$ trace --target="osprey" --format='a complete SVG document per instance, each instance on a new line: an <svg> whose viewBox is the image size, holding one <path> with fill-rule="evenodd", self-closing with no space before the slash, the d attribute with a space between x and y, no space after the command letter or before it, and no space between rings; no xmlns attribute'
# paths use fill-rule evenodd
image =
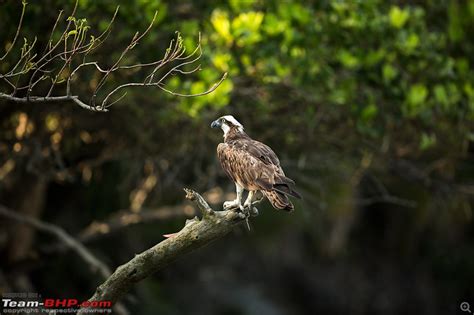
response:
<svg viewBox="0 0 474 315"><path fill-rule="evenodd" d="M217 154L224 172L235 182L237 196L235 200L224 202L224 209L236 208L245 209L251 209L254 196L259 190L268 199L274 208L288 211L292 211L294 208L293 204L289 201L288 196L292 196L298 198L302 197L293 189L295 182L286 176L280 165L279 159L270 147L258 141L251 139L244 131L243 125L236 120L232 115L223 116L212 122L211 128L221 128L224 133L224 142L219 144L217 148ZM250 192L243 206L242 204L242 198L244 189Z"/></svg>

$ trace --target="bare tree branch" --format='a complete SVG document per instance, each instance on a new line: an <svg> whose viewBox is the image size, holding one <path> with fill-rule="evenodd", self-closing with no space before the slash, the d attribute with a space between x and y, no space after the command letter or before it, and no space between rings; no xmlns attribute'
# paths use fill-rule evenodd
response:
<svg viewBox="0 0 474 315"><path fill-rule="evenodd" d="M80 242L70 235L60 227L52 224L40 221L40 220L22 215L0 204L0 215L23 224L27 224L43 232L56 236L63 244L77 253L90 268L94 272L98 272L102 278L106 279L110 276L111 272L107 265L101 261ZM129 314L126 308L121 303L117 303L113 306L115 313L122 315L127 315Z"/></svg>
<svg viewBox="0 0 474 315"><path fill-rule="evenodd" d="M223 74L220 80L204 92L188 94L175 92L165 88L165 80L172 75L188 75L196 72L201 69L200 65L195 65L202 57L201 38L200 33L197 45L193 52L187 54L181 35L177 32L176 38L172 40L163 57L147 62L141 62L134 64L123 64L126 55L144 39L151 31L156 19L157 12L144 32L136 32L126 47L119 53L119 57L108 67L99 64L97 60L86 60L91 53L102 47L112 30L119 8L117 7L105 30L96 37L90 35L91 28L85 19L76 18L76 13L78 2L76 0L72 13L66 20L65 28L58 34L59 39L53 40L63 17L63 11L60 11L52 29L45 48L43 52L37 52L36 39L30 43L25 38L17 59L13 61L13 67L0 75L0 82L4 82L11 92L0 91L0 99L18 103L33 103L70 102L88 110L106 112L108 108L122 99L127 93L120 93L119 97L114 96L123 89L133 87L156 87L171 95L184 97L201 96L212 92L226 79L227 73ZM90 100L86 102L72 92L74 80L85 67L93 67L99 76L98 81L93 90ZM128 82L114 86L110 79L111 74L128 69L138 69L144 72L144 80L140 82ZM20 34L27 3L23 1L23 8L13 41L0 61L6 58L10 54ZM66 82L65 86L60 86L62 82ZM129 73L120 72L125 76Z"/></svg>
<svg viewBox="0 0 474 315"><path fill-rule="evenodd" d="M205 91L200 93L192 94L184 94L171 91L167 89L160 85L157 85L160 89L166 92L175 96L188 97L193 97L206 95L212 92L226 79L227 75L227 73L224 73L224 74L219 81L212 86L212 87ZM182 71L180 70L175 70L178 71Z"/></svg>
<svg viewBox="0 0 474 315"><path fill-rule="evenodd" d="M78 105L83 108L93 111L105 112L109 111L107 109L103 109L99 107L93 107L84 103L80 100L78 96L61 96L39 97L29 97L31 98L16 97L6 94L0 92L0 99L11 101L17 103L24 103L22 104L31 103L45 103L66 102L70 101Z"/></svg>
<svg viewBox="0 0 474 315"><path fill-rule="evenodd" d="M245 221L246 216L242 213L231 210L223 211L214 211L199 193L185 188L186 194L186 198L195 202L202 214L202 219L195 218L191 220L187 220L183 229L171 237L164 240L153 247L137 255L132 259L126 263L118 267L114 273L102 284L97 288L95 293L88 301L110 300L114 304L121 298L131 289L133 285L154 273L185 254L206 245L215 240L222 237L230 232L237 225ZM78 314L85 314L85 310L81 310Z"/></svg>
<svg viewBox="0 0 474 315"><path fill-rule="evenodd" d="M0 204L0 215L16 221L23 224L27 224L43 232L53 235L70 248L73 249L94 272L98 272L103 278L108 278L111 272L109 268L102 262L82 244L61 228L55 225L48 223L29 217L24 216Z"/></svg>

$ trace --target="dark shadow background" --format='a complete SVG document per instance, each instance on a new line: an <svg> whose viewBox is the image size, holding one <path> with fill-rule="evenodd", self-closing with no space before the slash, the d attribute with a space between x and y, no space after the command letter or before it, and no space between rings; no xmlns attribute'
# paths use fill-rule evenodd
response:
<svg viewBox="0 0 474 315"><path fill-rule="evenodd" d="M220 240L185 257L137 285L124 302L132 314L456 314L460 301L474 302L474 235L473 212L474 180L474 41L474 3L470 1L217 1L180 3L153 1L80 1L77 17L86 17L95 35L104 29L117 4L121 7L108 43L90 57L109 67L136 31L145 29L157 9L159 21L149 36L126 57L123 64L145 62L162 55L177 30L183 34L186 47L193 48L201 31L204 52L201 72L188 76L173 76L166 87L185 94L203 91L227 71L230 77L211 95L195 98L179 98L152 88L129 89L127 96L106 114L86 111L72 104L22 105L0 101L0 203L14 210L60 226L80 239L112 269L163 239L162 234L178 231L193 213L192 205L184 201L183 186L202 192L217 209L235 190L221 170L214 152L223 135L208 127L212 119L230 113L243 123L249 136L269 144L278 154L287 175L295 180L304 200L295 202L296 211L290 214L274 210L266 203L260 206L260 215L251 220L251 232L242 227ZM47 297L88 299L102 280L75 254L62 248L56 239L2 218L0 222L0 292L38 292ZM52 0L29 3L20 40L38 38L38 47L43 47L60 8L70 13L72 2ZM130 212L139 213L164 210L163 219L126 225L113 231L104 230L87 239L87 227ZM21 9L18 1L0 1L0 53L11 43ZM88 98L97 81L97 73L85 71L74 83L74 93ZM111 85L138 80L144 75L130 71L112 76ZM12 66L20 47L0 65L1 74ZM8 92L8 86L1 82L0 91Z"/></svg>

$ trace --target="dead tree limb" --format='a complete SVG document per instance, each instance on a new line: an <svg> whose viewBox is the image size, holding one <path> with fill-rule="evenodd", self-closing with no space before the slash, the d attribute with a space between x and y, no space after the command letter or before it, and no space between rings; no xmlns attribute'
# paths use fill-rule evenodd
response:
<svg viewBox="0 0 474 315"><path fill-rule="evenodd" d="M164 240L153 247L137 255L132 259L126 263L118 267L112 275L102 284L96 290L96 291L89 301L97 301L106 300L114 303L118 301L131 289L133 285L154 273L185 254L208 244L213 241L226 235L239 223L245 222L246 216L242 213L233 210L221 211L214 211L208 204L200 194L192 190L186 189L186 198L196 203L202 214L202 219L195 218L187 221L183 229L171 237ZM78 314L86 314L82 309Z"/></svg>

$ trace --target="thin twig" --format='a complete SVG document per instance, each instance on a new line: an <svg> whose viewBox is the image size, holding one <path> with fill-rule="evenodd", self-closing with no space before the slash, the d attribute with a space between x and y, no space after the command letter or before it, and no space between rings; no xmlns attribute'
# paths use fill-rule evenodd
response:
<svg viewBox="0 0 474 315"><path fill-rule="evenodd" d="M200 93L190 94L185 94L174 92L165 88L160 85L157 85L160 89L166 92L175 96L186 97L192 97L203 96L211 93L225 80L227 76L227 72L225 73L224 73L220 80L212 86L212 87L205 91Z"/></svg>
<svg viewBox="0 0 474 315"><path fill-rule="evenodd" d="M5 53L0 59L0 61L4 61L2 60L9 54L16 42L18 38L22 25L27 4L28 3L24 0L22 2L22 10L19 21L16 31L15 35L11 44L8 48Z"/></svg>

